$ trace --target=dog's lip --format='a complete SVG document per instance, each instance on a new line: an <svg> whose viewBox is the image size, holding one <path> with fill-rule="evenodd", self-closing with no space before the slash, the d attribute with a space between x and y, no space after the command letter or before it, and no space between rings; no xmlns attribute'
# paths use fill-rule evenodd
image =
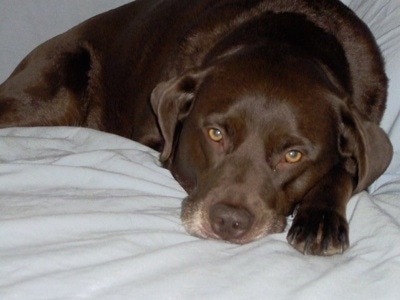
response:
<svg viewBox="0 0 400 300"><path fill-rule="evenodd" d="M236 239L226 240L222 238L212 231L211 227L203 224L194 230L184 226L188 233L199 238L207 240L216 240L239 245L243 245L251 243L261 239L271 234L283 232L286 226L279 226L279 228L275 228L273 231L269 232L268 230L258 229L251 229L248 233L241 237Z"/></svg>
<svg viewBox="0 0 400 300"><path fill-rule="evenodd" d="M264 237L270 233L262 230L258 230L253 228L246 234L239 238L235 239L227 240L223 239L218 235L211 229L211 226L207 221L194 229L187 225L189 224L184 224L185 229L192 235L204 239L211 239L215 240L222 241L229 243L241 245L247 244L260 239Z"/></svg>
<svg viewBox="0 0 400 300"><path fill-rule="evenodd" d="M189 228L186 225L185 227L186 229L189 233L190 234L203 239L207 239L222 240L221 237L220 237L211 230L211 227L205 226L204 227L204 224L194 230Z"/></svg>

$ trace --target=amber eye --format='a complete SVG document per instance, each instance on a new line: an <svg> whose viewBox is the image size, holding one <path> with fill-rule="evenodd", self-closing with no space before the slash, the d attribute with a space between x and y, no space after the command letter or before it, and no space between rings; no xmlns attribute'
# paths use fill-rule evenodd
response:
<svg viewBox="0 0 400 300"><path fill-rule="evenodd" d="M222 131L218 129L214 128L212 128L208 130L208 135L212 141L216 142L220 142L222 140L223 136Z"/></svg>
<svg viewBox="0 0 400 300"><path fill-rule="evenodd" d="M296 150L290 150L290 151L286 153L285 157L285 161L288 163L295 163L299 162L302 158L302 153Z"/></svg>

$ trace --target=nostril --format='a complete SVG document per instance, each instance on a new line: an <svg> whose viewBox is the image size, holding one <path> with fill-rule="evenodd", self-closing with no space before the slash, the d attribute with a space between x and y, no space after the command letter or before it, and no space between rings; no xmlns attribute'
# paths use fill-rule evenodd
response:
<svg viewBox="0 0 400 300"><path fill-rule="evenodd" d="M214 232L220 237L225 240L230 241L239 238L245 234L251 227L253 223L253 216L247 209L230 205L219 203L217 203L210 208L209 214L211 226Z"/></svg>

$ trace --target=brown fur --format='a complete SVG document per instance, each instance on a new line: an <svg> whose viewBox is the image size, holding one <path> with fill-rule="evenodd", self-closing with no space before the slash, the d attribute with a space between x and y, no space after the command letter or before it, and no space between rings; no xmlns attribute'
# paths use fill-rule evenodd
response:
<svg viewBox="0 0 400 300"><path fill-rule="evenodd" d="M387 83L381 54L368 28L344 5L334 0L220 0L139 0L90 19L34 49L0 87L0 127L22 126L67 125L89 127L125 136L161 151L161 160L190 195L183 201L182 218L185 227L190 233L200 237L221 239L237 243L247 243L264 235L284 231L287 216L296 208L296 215L288 234L288 241L302 253L329 255L343 252L349 245L346 205L351 195L366 188L385 170L391 159L392 149L388 138L378 125L385 107ZM292 162L289 155L296 156L300 152L302 159Z"/></svg>

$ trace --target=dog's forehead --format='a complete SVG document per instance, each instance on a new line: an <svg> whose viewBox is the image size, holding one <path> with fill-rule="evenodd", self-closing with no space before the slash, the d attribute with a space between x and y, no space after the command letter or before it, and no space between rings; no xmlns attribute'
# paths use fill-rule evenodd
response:
<svg viewBox="0 0 400 300"><path fill-rule="evenodd" d="M324 100L328 94L332 94L332 90L326 85L326 77L316 63L307 59L293 59L293 64L289 64L290 61L282 60L274 62L269 59L264 58L251 60L247 57L236 60L234 59L217 65L207 76L202 83L198 91L197 98L201 101L200 106L206 110L208 109L225 111L236 105L237 101L241 104L248 103L242 107L250 111L252 107L257 110L262 106L272 108L279 108L283 105L300 106L329 106L329 103Z"/></svg>
<svg viewBox="0 0 400 300"><path fill-rule="evenodd" d="M307 121L320 122L324 123L329 120L329 115L333 110L333 104L329 99L332 93L316 84L312 84L305 86L287 83L278 84L270 83L266 77L265 82L248 83L241 81L234 84L227 84L225 80L220 81L216 80L207 84L200 92L197 97L195 106L196 114L211 121L213 120L217 123L230 118L237 119L241 119L253 124L289 123L293 124L298 123L307 123Z"/></svg>

